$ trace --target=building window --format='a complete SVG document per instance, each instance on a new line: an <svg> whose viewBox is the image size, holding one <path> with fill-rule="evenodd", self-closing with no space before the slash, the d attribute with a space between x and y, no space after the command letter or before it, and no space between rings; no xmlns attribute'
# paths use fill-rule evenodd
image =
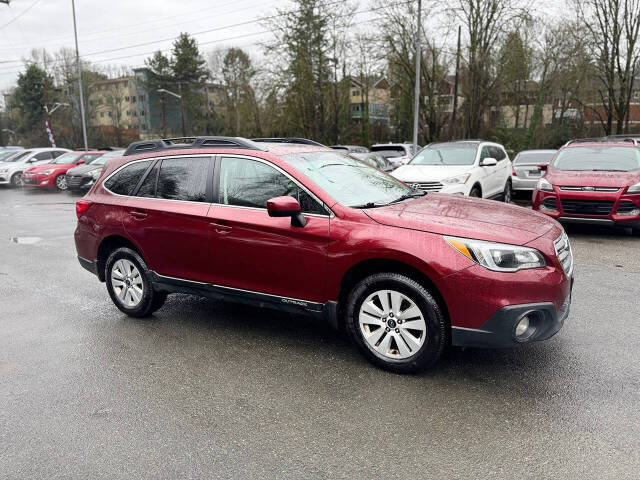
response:
<svg viewBox="0 0 640 480"><path fill-rule="evenodd" d="M128 96L126 96L125 99L126 102L129 102L130 101L130 97Z"/></svg>
<svg viewBox="0 0 640 480"><path fill-rule="evenodd" d="M104 116L104 112L100 112L100 117L103 118Z"/></svg>
<svg viewBox="0 0 640 480"><path fill-rule="evenodd" d="M134 103L136 102L136 96L132 96L131 98L131 102Z"/></svg>
<svg viewBox="0 0 640 480"><path fill-rule="evenodd" d="M110 110L108 113L109 118L110 117L112 117L112 113Z"/></svg>
<svg viewBox="0 0 640 480"><path fill-rule="evenodd" d="M359 89L352 89L351 94L353 96L359 96L360 94L360 93Z"/></svg>
<svg viewBox="0 0 640 480"><path fill-rule="evenodd" d="M139 95L138 97L139 101L144 102L145 98L144 99L144 95Z"/></svg>
<svg viewBox="0 0 640 480"><path fill-rule="evenodd" d="M640 100L640 91L635 91L633 95L634 100Z"/></svg>
<svg viewBox="0 0 640 480"><path fill-rule="evenodd" d="M145 116L145 111L143 110L140 111L140 116Z"/></svg>

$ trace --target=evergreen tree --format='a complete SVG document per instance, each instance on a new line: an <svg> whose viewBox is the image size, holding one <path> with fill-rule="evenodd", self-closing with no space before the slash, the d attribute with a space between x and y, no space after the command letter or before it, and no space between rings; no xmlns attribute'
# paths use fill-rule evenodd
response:
<svg viewBox="0 0 640 480"><path fill-rule="evenodd" d="M16 88L13 93L12 104L16 108L18 113L17 124L18 131L23 137L27 137L35 145L48 145L48 141L45 129L45 122L46 114L45 110L46 100L46 94L45 90L47 85L51 85L53 81L51 77L43 70L36 65L32 64L27 66L25 72L19 74Z"/></svg>

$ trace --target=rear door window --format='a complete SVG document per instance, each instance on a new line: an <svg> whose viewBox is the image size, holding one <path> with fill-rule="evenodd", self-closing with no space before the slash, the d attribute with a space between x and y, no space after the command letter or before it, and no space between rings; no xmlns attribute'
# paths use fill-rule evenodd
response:
<svg viewBox="0 0 640 480"><path fill-rule="evenodd" d="M53 158L51 152L47 151L45 152L41 152L35 155L34 159L37 161L51 160Z"/></svg>
<svg viewBox="0 0 640 480"><path fill-rule="evenodd" d="M121 195L130 195L133 191L144 173L148 169L152 162L152 160L145 160L127 165L110 177L104 182L104 187L113 193Z"/></svg>
<svg viewBox="0 0 640 480"><path fill-rule="evenodd" d="M206 202L206 185L211 161L209 157L183 157L179 158L162 159L156 189L156 197L164 199L200 202Z"/></svg>

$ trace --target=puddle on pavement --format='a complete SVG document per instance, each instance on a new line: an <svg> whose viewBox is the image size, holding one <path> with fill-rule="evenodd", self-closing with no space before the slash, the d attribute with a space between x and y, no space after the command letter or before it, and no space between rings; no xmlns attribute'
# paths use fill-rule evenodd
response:
<svg viewBox="0 0 640 480"><path fill-rule="evenodd" d="M10 240L13 243L27 245L31 245L39 242L43 239L39 237L11 237Z"/></svg>

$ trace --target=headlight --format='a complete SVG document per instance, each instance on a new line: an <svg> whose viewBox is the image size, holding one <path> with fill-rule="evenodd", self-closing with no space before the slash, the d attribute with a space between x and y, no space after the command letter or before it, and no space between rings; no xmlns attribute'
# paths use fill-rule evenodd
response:
<svg viewBox="0 0 640 480"><path fill-rule="evenodd" d="M454 237L445 237L445 240L454 248L462 254L480 265L490 270L500 272L515 272L520 270L538 268L546 266L546 261L542 255L538 250L527 247Z"/></svg>
<svg viewBox="0 0 640 480"><path fill-rule="evenodd" d="M50 169L46 170L42 172L39 173L42 175L49 175L53 173L54 171L55 173L55 169Z"/></svg>
<svg viewBox="0 0 640 480"><path fill-rule="evenodd" d="M8 168L3 168L5 169L0 169L0 173L4 173L8 172Z"/></svg>
<svg viewBox="0 0 640 480"><path fill-rule="evenodd" d="M537 183L536 187L538 190L549 191L554 191L553 186L549 181L544 178L540 178Z"/></svg>
<svg viewBox="0 0 640 480"><path fill-rule="evenodd" d="M440 181L444 184L447 185L463 184L466 183L470 176L470 174L464 174L459 176L451 177Z"/></svg>
<svg viewBox="0 0 640 480"><path fill-rule="evenodd" d="M627 193L640 193L640 182L638 183L633 185L628 188ZM3 171L1 170L0 170L1 173Z"/></svg>
<svg viewBox="0 0 640 480"><path fill-rule="evenodd" d="M95 170L90 174L93 180L97 180L101 174L103 170L102 168Z"/></svg>

